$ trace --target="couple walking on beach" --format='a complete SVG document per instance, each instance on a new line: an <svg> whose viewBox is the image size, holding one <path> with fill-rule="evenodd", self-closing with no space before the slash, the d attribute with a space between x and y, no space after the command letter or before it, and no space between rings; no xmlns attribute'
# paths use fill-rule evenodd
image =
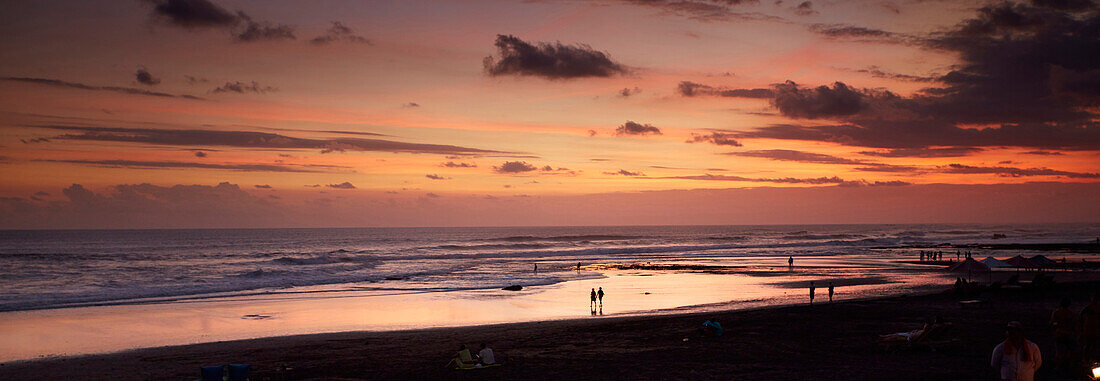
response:
<svg viewBox="0 0 1100 381"><path fill-rule="evenodd" d="M602 308L602 300L605 294L600 286L598 291L594 287L591 291L590 296L590 307L595 307L598 303Z"/></svg>

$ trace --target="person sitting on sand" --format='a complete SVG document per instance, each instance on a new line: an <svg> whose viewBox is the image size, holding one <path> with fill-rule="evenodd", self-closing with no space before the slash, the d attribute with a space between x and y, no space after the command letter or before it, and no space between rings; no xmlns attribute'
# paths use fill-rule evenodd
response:
<svg viewBox="0 0 1100 381"><path fill-rule="evenodd" d="M705 321L700 329L701 335L708 337L720 337L724 334L724 330L720 323L715 319L710 319Z"/></svg>
<svg viewBox="0 0 1100 381"><path fill-rule="evenodd" d="M474 359L465 344L459 346L459 350L445 367L455 369L467 369L475 367L477 365L478 361Z"/></svg>
<svg viewBox="0 0 1100 381"><path fill-rule="evenodd" d="M1000 371L1000 381L1033 381L1035 372L1042 364L1042 358L1038 345L1026 339L1021 322L1014 321L1009 323L1006 328L1006 337L1005 341L996 346L991 356L991 366Z"/></svg>
<svg viewBox="0 0 1100 381"><path fill-rule="evenodd" d="M481 365L490 365L495 364L495 356L491 348L488 348L486 343L480 343L480 349L477 356L479 361Z"/></svg>

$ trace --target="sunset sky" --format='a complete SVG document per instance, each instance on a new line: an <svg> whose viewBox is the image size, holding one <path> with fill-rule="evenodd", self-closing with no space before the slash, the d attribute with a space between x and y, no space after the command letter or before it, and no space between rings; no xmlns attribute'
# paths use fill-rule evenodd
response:
<svg viewBox="0 0 1100 381"><path fill-rule="evenodd" d="M415 226L954 222L1096 222L1100 206L1100 8L1086 0L983 1L561 0L368 1L135 0L131 1L0 1L0 228L280 227L291 226Z"/></svg>

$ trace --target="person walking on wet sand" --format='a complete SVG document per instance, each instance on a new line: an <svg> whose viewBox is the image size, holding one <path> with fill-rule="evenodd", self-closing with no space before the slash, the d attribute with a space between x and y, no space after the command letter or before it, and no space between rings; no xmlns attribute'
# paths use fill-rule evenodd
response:
<svg viewBox="0 0 1100 381"><path fill-rule="evenodd" d="M597 302L597 293L594 287L591 291L590 296L590 305L591 307L595 307Z"/></svg>
<svg viewBox="0 0 1100 381"><path fill-rule="evenodd" d="M828 289L829 302L831 302L833 301L834 289L834 284L833 282L829 282Z"/></svg>
<svg viewBox="0 0 1100 381"><path fill-rule="evenodd" d="M813 281L810 282L809 290L810 304L812 304L814 300L815 296L816 287Z"/></svg>
<svg viewBox="0 0 1100 381"><path fill-rule="evenodd" d="M602 300L605 294L601 287L600 287L596 294L598 298L599 302L599 304L602 308Z"/></svg>

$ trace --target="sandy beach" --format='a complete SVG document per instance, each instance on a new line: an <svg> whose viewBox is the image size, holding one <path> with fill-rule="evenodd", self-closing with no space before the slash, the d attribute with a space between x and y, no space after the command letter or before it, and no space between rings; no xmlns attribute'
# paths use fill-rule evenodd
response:
<svg viewBox="0 0 1100 381"><path fill-rule="evenodd" d="M1055 277L1062 282L1045 291L1026 288L983 291L978 298L985 303L973 308L962 307L950 290L930 294L722 312L653 316L614 317L384 332L355 332L292 336L144 349L110 354L7 363L0 368L9 379L194 379L203 364L251 363L254 380L361 379L557 379L592 378L649 379L812 379L971 380L995 377L988 365L989 352L1002 339L1004 323L1016 319L1028 327L1029 338L1038 344L1047 360L1037 379L1056 379L1053 370L1054 347L1048 324L1050 313L1062 296L1070 296L1077 312L1087 303L1088 295L1100 286L1090 273L1061 273ZM918 329L926 319L939 315L956 326L957 343L933 351L915 350L887 351L876 342L877 335ZM470 371L447 370L444 365L460 344L474 345L486 341L504 366ZM728 330L722 338L704 338L695 330L707 318L717 318Z"/></svg>

